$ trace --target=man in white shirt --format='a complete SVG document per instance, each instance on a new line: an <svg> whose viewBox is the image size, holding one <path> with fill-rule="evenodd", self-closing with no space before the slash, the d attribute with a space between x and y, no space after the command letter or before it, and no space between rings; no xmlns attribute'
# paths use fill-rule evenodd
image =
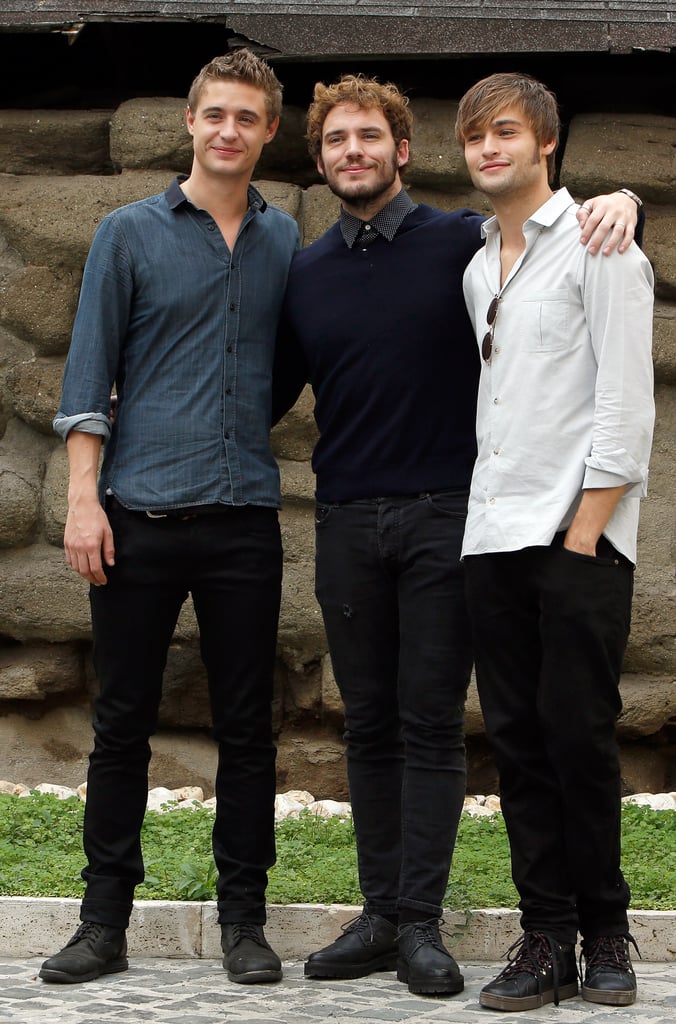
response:
<svg viewBox="0 0 676 1024"><path fill-rule="evenodd" d="M502 805L510 841L513 877L520 896L523 935L510 952L509 964L480 994L481 1005L502 1010L526 1010L578 994L575 947L580 932L585 969L581 996L594 1003L629 1005L637 996L629 953L629 889L620 870L620 770L614 724L621 708L618 683L629 628L639 500L645 493L654 415L651 350L653 275L647 259L633 243L623 257L592 258L580 244L575 202L564 188L555 193L549 185L560 130L556 99L542 84L524 75L496 74L476 84L461 100L456 128L474 185L490 197L496 215L483 226L487 246L472 259L464 275L465 298L483 356L477 417L478 456L473 476L463 552L478 685L486 727L500 772Z"/></svg>

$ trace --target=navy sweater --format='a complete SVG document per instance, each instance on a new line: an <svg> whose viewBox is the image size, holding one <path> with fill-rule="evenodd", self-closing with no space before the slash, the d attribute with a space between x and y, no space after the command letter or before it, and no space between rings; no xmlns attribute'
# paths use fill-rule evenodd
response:
<svg viewBox="0 0 676 1024"><path fill-rule="evenodd" d="M477 345L463 299L462 278L465 267L482 242L479 228L484 218L468 210L444 213L422 203L406 217L392 243L379 236L367 249L347 248L337 223L318 241L297 253L292 264L280 330L275 378L274 419L279 418L293 403L308 379L316 396L315 417L321 434L313 456L318 501L329 502L411 494L430 490L468 487L476 454L475 419L479 361Z"/></svg>

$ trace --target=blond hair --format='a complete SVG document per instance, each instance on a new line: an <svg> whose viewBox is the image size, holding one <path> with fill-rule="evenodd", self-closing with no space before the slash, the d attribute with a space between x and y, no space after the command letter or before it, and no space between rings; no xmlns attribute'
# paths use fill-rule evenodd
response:
<svg viewBox="0 0 676 1024"><path fill-rule="evenodd" d="M282 86L271 67L261 58L245 47L215 58L203 67L192 82L188 96L188 106L192 114L195 114L203 92L209 83L217 81L239 80L263 91L265 98L265 105L269 124L280 115L282 106Z"/></svg>

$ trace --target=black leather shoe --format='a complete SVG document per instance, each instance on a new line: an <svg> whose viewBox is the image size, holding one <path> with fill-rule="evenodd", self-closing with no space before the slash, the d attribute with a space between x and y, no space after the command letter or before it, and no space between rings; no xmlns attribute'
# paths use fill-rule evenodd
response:
<svg viewBox="0 0 676 1024"><path fill-rule="evenodd" d="M381 915L363 913L343 928L344 934L328 946L310 955L304 967L305 976L311 978L330 978L351 979L363 977L379 971L394 970L397 962L397 928Z"/></svg>
<svg viewBox="0 0 676 1024"><path fill-rule="evenodd" d="M541 932L526 932L508 951L508 963L501 973L481 990L479 1000L481 1006L506 1011L530 1010L551 1002L558 1005L561 1000L574 997L578 992L578 978L574 944L562 944L553 938Z"/></svg>
<svg viewBox="0 0 676 1024"><path fill-rule="evenodd" d="M464 980L455 961L443 944L440 935L438 919L434 918L424 922L415 922L401 927L399 933L399 956L397 966L397 980L408 984L409 991L416 994L453 994L461 992L464 987Z"/></svg>
<svg viewBox="0 0 676 1024"><path fill-rule="evenodd" d="M221 925L221 947L224 955L223 966L227 971L229 980L237 983L248 984L276 982L282 980L282 968L281 961L267 942L261 925L245 922Z"/></svg>
<svg viewBox="0 0 676 1024"><path fill-rule="evenodd" d="M121 972L128 969L126 934L124 929L117 929L93 922L83 922L66 945L61 951L44 962L38 976L46 982L61 983L78 983L92 980L104 974Z"/></svg>
<svg viewBox="0 0 676 1024"><path fill-rule="evenodd" d="M617 936L605 936L589 941L583 939L580 962L585 961L585 972L582 987L582 998L592 1002L615 1006L631 1005L636 999L637 984L629 953L629 942L640 953L633 937L629 934Z"/></svg>

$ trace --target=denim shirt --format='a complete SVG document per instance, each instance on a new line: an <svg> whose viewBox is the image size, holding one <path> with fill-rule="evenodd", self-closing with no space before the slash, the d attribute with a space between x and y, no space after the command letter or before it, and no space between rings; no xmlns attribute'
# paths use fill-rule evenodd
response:
<svg viewBox="0 0 676 1024"><path fill-rule="evenodd" d="M71 345L65 369L62 398L53 428L65 439L72 428L102 435L106 444L100 479L100 496L110 491L128 508L155 510L216 503L280 507L279 472L270 448L271 379L276 329L291 259L300 242L294 218L266 203L252 186L249 190L249 206L231 254L212 216L189 203L176 179L166 192L120 208L107 216L98 227L86 264ZM118 399L112 429L110 419L110 394L115 381Z"/></svg>

